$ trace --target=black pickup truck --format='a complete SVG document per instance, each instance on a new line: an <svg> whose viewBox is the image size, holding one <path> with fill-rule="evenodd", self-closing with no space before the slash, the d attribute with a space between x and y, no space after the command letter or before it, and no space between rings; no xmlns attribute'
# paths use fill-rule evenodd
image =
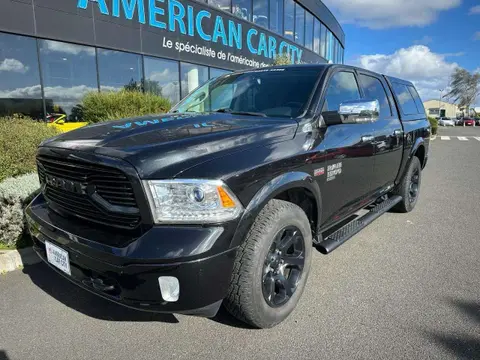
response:
<svg viewBox="0 0 480 360"><path fill-rule="evenodd" d="M327 255L386 211L408 212L414 208L419 195L422 171L428 160L430 129L422 103L412 83L344 65L294 65L231 73L212 80L195 90L174 107L170 114L127 119L91 125L47 140L38 149L37 162L42 191L26 209L27 220L37 254L54 269L77 285L114 302L140 310L214 316L222 304L236 317L258 328L272 327L286 318L296 306L303 292L311 265L313 248Z"/></svg>

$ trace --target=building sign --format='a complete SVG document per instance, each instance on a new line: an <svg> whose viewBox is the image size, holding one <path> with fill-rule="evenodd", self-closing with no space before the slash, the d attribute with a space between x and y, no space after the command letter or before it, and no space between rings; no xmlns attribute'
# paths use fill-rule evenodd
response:
<svg viewBox="0 0 480 360"><path fill-rule="evenodd" d="M325 61L316 54L289 41L265 29L257 27L250 23L221 11L215 10L200 3L186 0L77 0L77 7L86 10L93 6L98 8L99 12L105 16L118 17L137 22L146 27L146 31L162 35L160 43L156 44L166 56L186 61L199 62L235 69L250 67L261 67L270 65L279 54L287 54L293 63L316 63Z"/></svg>

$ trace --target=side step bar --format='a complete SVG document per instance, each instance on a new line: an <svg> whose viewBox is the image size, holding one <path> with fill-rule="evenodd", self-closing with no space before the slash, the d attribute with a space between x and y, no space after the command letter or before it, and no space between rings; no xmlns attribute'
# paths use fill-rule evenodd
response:
<svg viewBox="0 0 480 360"><path fill-rule="evenodd" d="M360 218L352 221L331 234L315 246L322 254L328 254L343 244L379 217L391 209L402 200L402 196L394 196L377 205L366 214Z"/></svg>

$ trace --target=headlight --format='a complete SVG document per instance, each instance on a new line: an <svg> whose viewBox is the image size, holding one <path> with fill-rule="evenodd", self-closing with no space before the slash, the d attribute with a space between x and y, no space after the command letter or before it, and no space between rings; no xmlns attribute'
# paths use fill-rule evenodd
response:
<svg viewBox="0 0 480 360"><path fill-rule="evenodd" d="M234 219L242 212L242 206L237 198L222 181L216 180L198 180L180 179L178 180L144 180L143 184L147 194L153 218L156 223L209 223L222 222Z"/></svg>

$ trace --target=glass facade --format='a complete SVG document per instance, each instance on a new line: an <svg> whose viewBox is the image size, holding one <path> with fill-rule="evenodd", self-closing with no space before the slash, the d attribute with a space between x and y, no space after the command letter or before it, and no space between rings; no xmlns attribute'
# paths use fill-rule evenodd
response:
<svg viewBox="0 0 480 360"><path fill-rule="evenodd" d="M181 62L181 67L180 65L181 73L181 96L182 98L195 89L201 85L208 81L209 77L208 71L208 67L199 65Z"/></svg>
<svg viewBox="0 0 480 360"><path fill-rule="evenodd" d="M144 60L145 75L144 86L144 90L169 99L171 101L172 105L176 103L180 100L179 65L177 61L161 59L149 57L145 57Z"/></svg>
<svg viewBox="0 0 480 360"><path fill-rule="evenodd" d="M0 116L19 114L24 114L35 119L44 119L53 114L61 114L69 121L81 121L81 110L78 105L85 94L90 91L117 91L124 89L152 92L167 98L173 103L177 102L190 91L209 79L222 75L229 71L226 70L143 55L19 35L0 33ZM338 40L332 33L319 19L293 0L203 0L209 4L225 11L232 12L239 17L272 31L313 51L328 61L336 63L344 63L344 49Z"/></svg>
<svg viewBox="0 0 480 360"><path fill-rule="evenodd" d="M66 115L68 121L77 121L81 120L81 111L78 106L86 93L93 91L98 91L98 83L96 73L95 49L94 48L48 40L39 40L40 55L40 59L47 116L53 116Z"/></svg>

